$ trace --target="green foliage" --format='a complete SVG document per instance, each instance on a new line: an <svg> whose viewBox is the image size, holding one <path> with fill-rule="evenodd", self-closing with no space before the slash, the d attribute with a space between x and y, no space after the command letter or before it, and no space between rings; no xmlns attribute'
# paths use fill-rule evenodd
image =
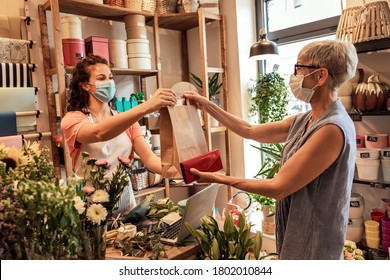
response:
<svg viewBox="0 0 390 280"><path fill-rule="evenodd" d="M209 77L208 78L209 94L209 98L212 99L214 99L220 92L221 86L222 88L223 83L219 83L219 73L216 73ZM192 73L190 73L191 77L191 79L196 85L198 87L201 89L202 89L203 85L202 79Z"/></svg>
<svg viewBox="0 0 390 280"><path fill-rule="evenodd" d="M273 72L265 74L259 73L255 85L248 90L251 94L255 93L255 96L251 98L252 103L249 112L251 116L258 115L258 123L265 123L274 121L278 121L284 119L287 115L286 107L288 103L288 89L284 81L284 78L280 76L277 72Z"/></svg>
<svg viewBox="0 0 390 280"><path fill-rule="evenodd" d="M258 73L257 79L255 85L249 89L250 94L256 94L251 98L252 103L249 110L250 115L253 116L257 115L259 124L283 120L287 115L287 111L286 107L288 103L288 89L283 78L276 72L272 72L266 74ZM264 157L262 166L254 178L264 178L269 179L274 177L280 169L281 157L283 146L282 144L262 144L258 147L252 146L261 152ZM255 194L250 194L251 198L255 201L259 203L260 207L263 205L268 205L272 211L276 203L274 199Z"/></svg>
<svg viewBox="0 0 390 280"><path fill-rule="evenodd" d="M138 232L134 237L130 238L126 238L121 241L114 242L114 246L120 249L124 256L129 256L141 258L148 256L149 259L154 260L158 260L162 258L167 259L168 257L165 249L163 245L160 240L163 229L160 228L157 223L153 224L150 230L144 229L140 232Z"/></svg>
<svg viewBox="0 0 390 280"><path fill-rule="evenodd" d="M178 210L178 206L173 204L173 201L169 198L162 198L164 199L160 199L156 202L154 202L150 203L146 216L149 218L154 219L159 219L168 214L173 212L177 212Z"/></svg>
<svg viewBox="0 0 390 280"><path fill-rule="evenodd" d="M234 224L233 218L231 213L228 214L224 223L224 227L223 231L219 229L217 221L213 218L209 216L204 216L202 219L202 223L200 228L196 229L186 222L185 223L186 228L198 243L202 251L201 258L207 259L218 260L238 259L242 260L249 259L251 251L253 252L255 259L260 259L262 239L261 233L257 232L252 238L250 235L251 223L246 223L245 211L242 211L239 218L239 225L237 228Z"/></svg>

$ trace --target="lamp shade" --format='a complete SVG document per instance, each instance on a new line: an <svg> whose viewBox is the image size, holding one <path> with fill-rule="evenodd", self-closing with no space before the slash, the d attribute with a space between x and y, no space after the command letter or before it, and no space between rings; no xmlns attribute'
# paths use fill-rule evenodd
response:
<svg viewBox="0 0 390 280"><path fill-rule="evenodd" d="M252 59L259 60L263 60L277 57L279 54L278 48L276 43L269 41L266 39L266 35L264 33L260 35L260 40L254 44L252 46L250 50L250 58Z"/></svg>

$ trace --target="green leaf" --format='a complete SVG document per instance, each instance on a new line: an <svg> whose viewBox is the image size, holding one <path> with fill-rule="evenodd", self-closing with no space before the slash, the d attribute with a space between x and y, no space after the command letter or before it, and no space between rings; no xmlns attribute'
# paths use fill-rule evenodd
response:
<svg viewBox="0 0 390 280"><path fill-rule="evenodd" d="M260 232L256 232L254 244L254 248L253 248L255 256L255 257L257 260L260 259L260 255L262 244L262 236Z"/></svg>

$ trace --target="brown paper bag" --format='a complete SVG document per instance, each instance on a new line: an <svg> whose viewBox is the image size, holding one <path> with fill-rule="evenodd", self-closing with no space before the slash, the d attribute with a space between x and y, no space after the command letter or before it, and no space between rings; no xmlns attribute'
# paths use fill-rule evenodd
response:
<svg viewBox="0 0 390 280"><path fill-rule="evenodd" d="M161 151L162 173L163 177L175 179L183 178L181 173L180 162L197 156L207 152L208 148L203 130L201 126L197 110L194 105L180 105L172 107L164 108L160 109L160 133Z"/></svg>

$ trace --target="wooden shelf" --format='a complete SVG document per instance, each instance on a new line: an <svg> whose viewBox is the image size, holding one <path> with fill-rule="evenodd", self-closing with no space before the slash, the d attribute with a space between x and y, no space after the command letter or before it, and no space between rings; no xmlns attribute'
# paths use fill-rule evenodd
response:
<svg viewBox="0 0 390 280"><path fill-rule="evenodd" d="M118 7L101 4L97 4L80 0L60 0L59 3L60 12L65 13L101 19L117 21L122 22L124 21L124 16L134 14L138 14L143 15L147 18L153 18L154 14L136 11L125 8ZM46 1L45 5L49 11L50 9L50 1Z"/></svg>
<svg viewBox="0 0 390 280"><path fill-rule="evenodd" d="M195 13L184 13L166 14L162 14L158 15L159 28L163 28L172 30L183 31L189 30L195 28L199 26L198 13L194 12ZM206 23L211 22L216 20L220 20L220 16L216 15L206 14L205 12L205 19ZM146 20L146 25L151 26L153 25L153 19Z"/></svg>
<svg viewBox="0 0 390 280"><path fill-rule="evenodd" d="M383 50L388 49L390 48L390 38L382 38L384 39L373 40L365 42L357 43L354 44L358 53L365 53L370 52Z"/></svg>
<svg viewBox="0 0 390 280"><path fill-rule="evenodd" d="M135 198L139 198L147 195L152 193L156 193L161 191L165 191L165 187L163 186L156 186L154 187L149 187L145 189L143 189L139 191L135 194Z"/></svg>
<svg viewBox="0 0 390 280"><path fill-rule="evenodd" d="M364 117L371 116L390 116L390 111L381 111L377 112L366 112L362 113L358 112L350 112L349 114L352 120L355 121L362 121L363 116Z"/></svg>
<svg viewBox="0 0 390 280"><path fill-rule="evenodd" d="M210 129L211 133L223 132L227 130L228 129L224 126L219 126L215 127L211 127Z"/></svg>
<svg viewBox="0 0 390 280"><path fill-rule="evenodd" d="M359 179L354 179L353 182L359 184L363 184L368 185L373 188L379 189L383 189L390 188L390 182L374 181L370 181Z"/></svg>
<svg viewBox="0 0 390 280"><path fill-rule="evenodd" d="M158 74L158 70L137 69L133 69L115 68L111 68L112 74L117 75L129 75L140 76L144 77L155 76ZM66 73L70 74L74 71L75 67L73 66L67 66L65 67Z"/></svg>

